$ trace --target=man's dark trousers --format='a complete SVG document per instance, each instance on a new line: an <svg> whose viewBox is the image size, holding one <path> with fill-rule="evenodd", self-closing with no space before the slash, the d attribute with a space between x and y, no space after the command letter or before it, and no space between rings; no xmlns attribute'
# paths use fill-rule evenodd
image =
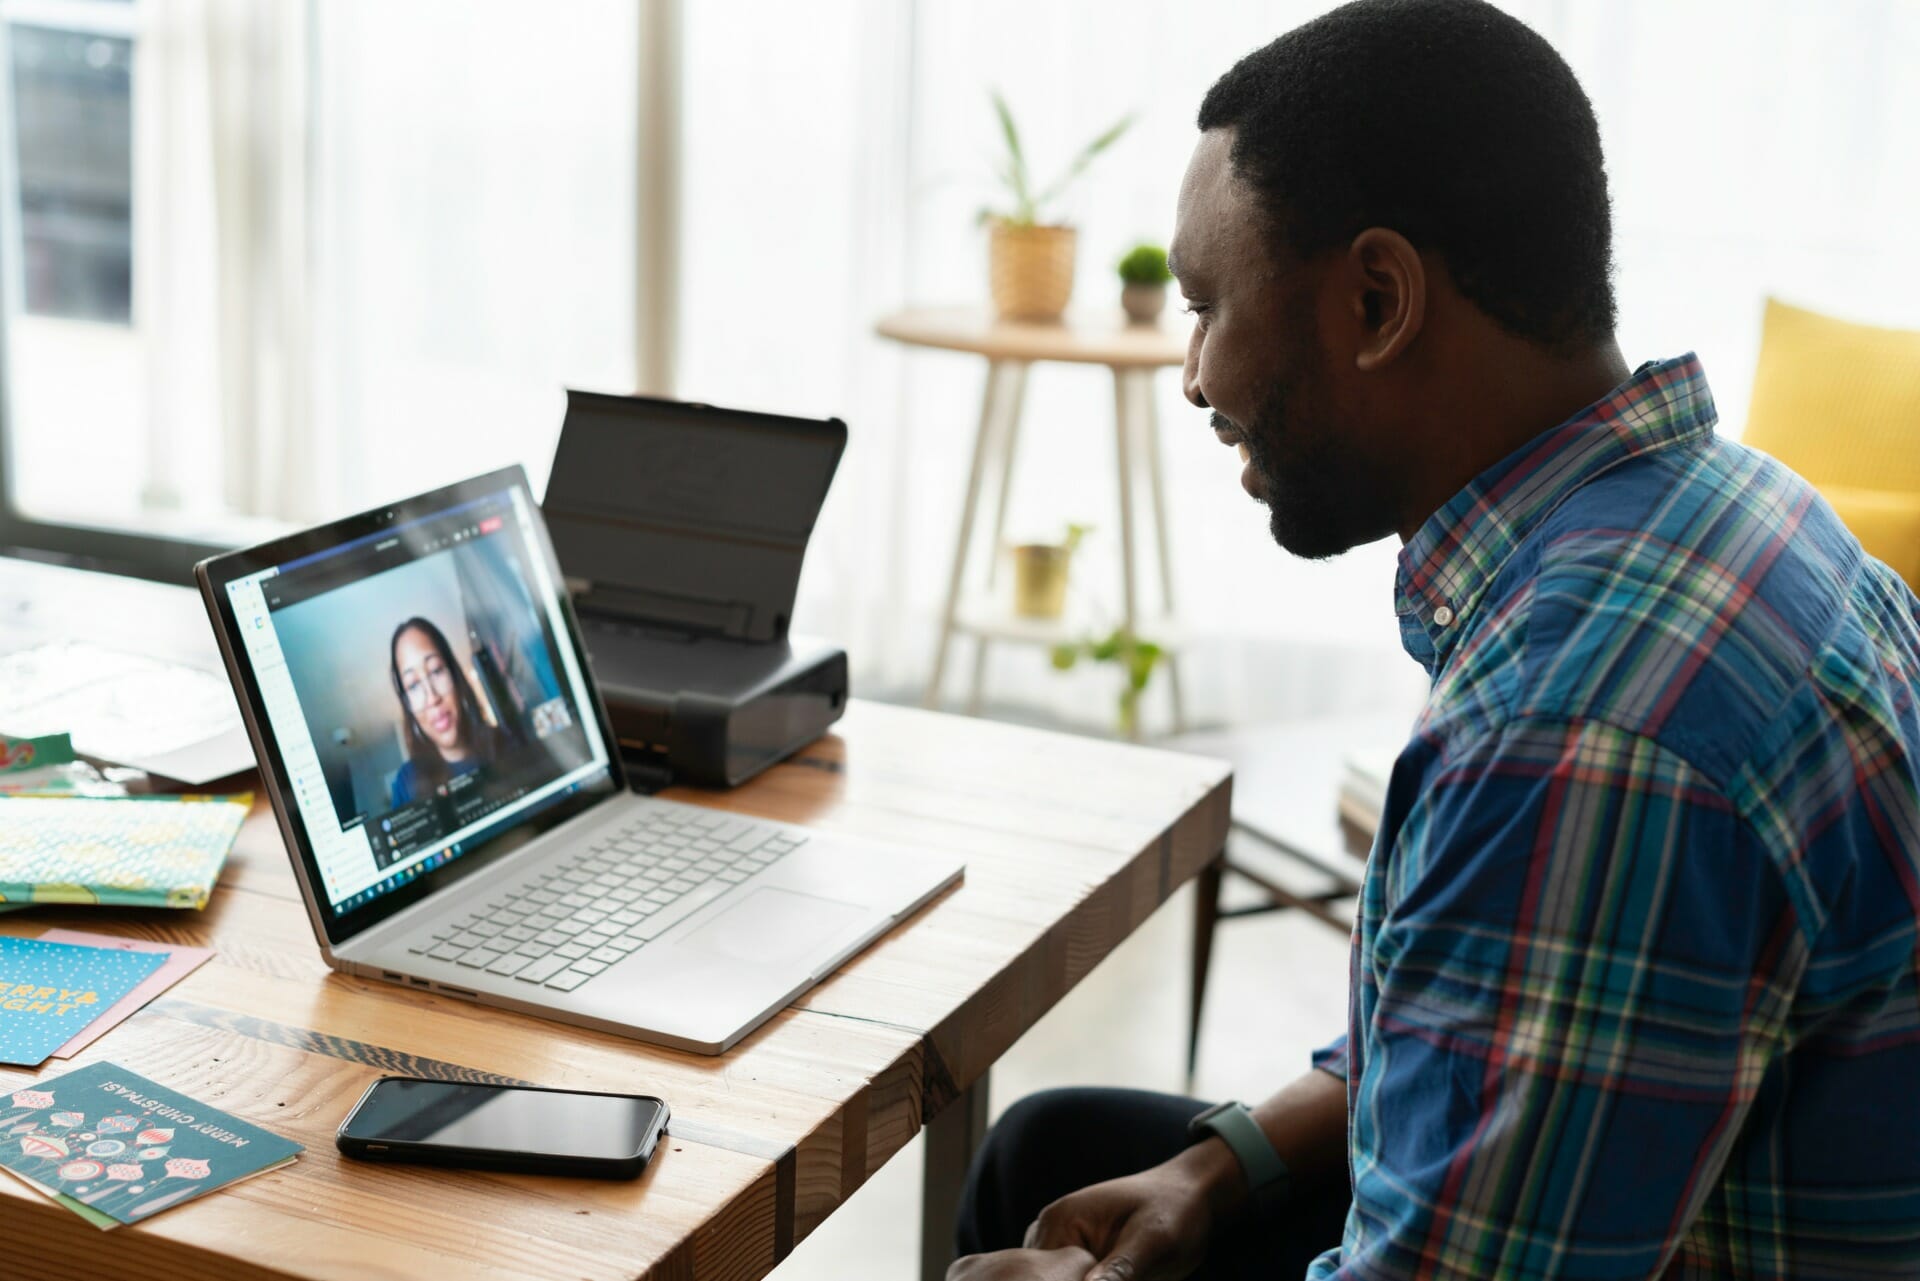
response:
<svg viewBox="0 0 1920 1281"><path fill-rule="evenodd" d="M971 1168L956 1224L956 1245L962 1256L1021 1246L1028 1227L1046 1205L1067 1194L1099 1182L1143 1171L1177 1154L1188 1145L1187 1123L1209 1105L1204 1101L1134 1090L1081 1088L1049 1091L1027 1097L1009 1109L988 1135ZM1243 1281L1301 1278L1316 1255L1338 1245L1351 1195L1342 1184L1318 1196L1298 1198L1268 1217L1252 1213L1217 1243L1196 1278L1206 1281Z"/></svg>

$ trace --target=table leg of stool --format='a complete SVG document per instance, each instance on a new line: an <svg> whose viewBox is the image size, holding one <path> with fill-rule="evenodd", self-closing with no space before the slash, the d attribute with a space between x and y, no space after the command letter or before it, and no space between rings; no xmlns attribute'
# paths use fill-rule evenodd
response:
<svg viewBox="0 0 1920 1281"><path fill-rule="evenodd" d="M999 410L995 435L1000 456L998 486L995 502L995 515L987 554L986 587L990 593L995 585L1000 561L1027 376L1029 365L1024 362L1008 362L1002 406ZM973 668L965 711L970 716L980 715L985 672L991 641L986 635L977 637Z"/></svg>
<svg viewBox="0 0 1920 1281"><path fill-rule="evenodd" d="M1131 642L1138 636L1135 548L1132 505L1133 473L1132 459L1133 413L1130 403L1128 370L1114 367L1117 483L1122 561L1123 618L1121 627L1129 649L1123 654L1122 679L1127 679L1132 667ZM1128 735L1136 741L1141 737L1139 709L1136 701Z"/></svg>
<svg viewBox="0 0 1920 1281"><path fill-rule="evenodd" d="M990 360L969 477L953 559L949 590L946 601L931 674L923 702L929 708L937 707L959 603L986 461L993 446L1000 399L1007 371L1007 362Z"/></svg>
<svg viewBox="0 0 1920 1281"><path fill-rule="evenodd" d="M927 1124L923 1183L921 1269L922 1281L942 1281L954 1257L954 1225L968 1170L986 1132L989 1096L989 1074L984 1074Z"/></svg>
<svg viewBox="0 0 1920 1281"><path fill-rule="evenodd" d="M1169 544L1169 523L1165 498L1154 370L1137 372L1138 393L1144 402L1140 409L1140 421L1144 437L1141 445L1148 473L1164 612L1170 620L1176 612L1175 594ZM1169 651L1165 657L1174 733L1185 733L1186 721L1177 652Z"/></svg>
<svg viewBox="0 0 1920 1281"><path fill-rule="evenodd" d="M999 430L1000 474L986 579L988 590L995 585L1002 547L1029 364L1023 362L1007 362L1003 406L999 415Z"/></svg>
<svg viewBox="0 0 1920 1281"><path fill-rule="evenodd" d="M966 715L976 717L981 714L984 680L991 638L981 634L976 640L973 665L967 698L964 709Z"/></svg>

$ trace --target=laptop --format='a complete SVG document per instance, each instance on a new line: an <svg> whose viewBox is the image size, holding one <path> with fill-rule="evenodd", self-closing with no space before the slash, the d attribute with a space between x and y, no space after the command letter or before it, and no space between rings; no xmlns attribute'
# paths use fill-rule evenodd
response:
<svg viewBox="0 0 1920 1281"><path fill-rule="evenodd" d="M963 878L959 860L632 793L539 507L517 466L197 565L196 574L320 948L329 965L344 972L703 1053L722 1052L891 927Z"/></svg>

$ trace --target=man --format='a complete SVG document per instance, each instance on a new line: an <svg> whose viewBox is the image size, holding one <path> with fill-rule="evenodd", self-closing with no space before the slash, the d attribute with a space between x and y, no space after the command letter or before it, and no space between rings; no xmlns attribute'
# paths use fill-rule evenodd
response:
<svg viewBox="0 0 1920 1281"><path fill-rule="evenodd" d="M1613 338L1609 209L1595 117L1567 65L1526 26L1475 0L1359 0L1249 55L1208 93L1180 199L1172 262L1196 320L1185 390L1245 460L1243 485L1270 509L1273 537L1296 555L1323 557L1391 533L1403 540L1396 599L1404 648L1432 674L1431 697L1397 763L1357 909L1349 1036L1317 1056L1314 1069L1257 1108L1202 1112L1203 1103L1124 1091L1061 1091L1016 1104L987 1140L967 1189L952 1280L1204 1277L1859 1277L1920 1275L1920 603L1800 479L1765 457L1717 438L1705 375L1693 356L1628 369ZM1685 199L1686 145L1675 125L1674 198Z"/></svg>

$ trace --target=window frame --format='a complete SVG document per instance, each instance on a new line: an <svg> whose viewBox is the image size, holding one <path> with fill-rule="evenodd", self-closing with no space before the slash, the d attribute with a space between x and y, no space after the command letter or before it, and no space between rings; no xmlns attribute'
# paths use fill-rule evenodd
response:
<svg viewBox="0 0 1920 1281"><path fill-rule="evenodd" d="M190 583L195 562L232 548L228 545L95 525L37 520L16 507L11 461L13 420L10 331L11 318L24 304L22 270L24 255L19 201L10 25L19 23L140 40L141 28L138 2L124 4L78 3L71 0L55 5L39 0L0 0L0 301L0 412L0 553L174 583ZM139 271L138 216L136 210L135 283Z"/></svg>

